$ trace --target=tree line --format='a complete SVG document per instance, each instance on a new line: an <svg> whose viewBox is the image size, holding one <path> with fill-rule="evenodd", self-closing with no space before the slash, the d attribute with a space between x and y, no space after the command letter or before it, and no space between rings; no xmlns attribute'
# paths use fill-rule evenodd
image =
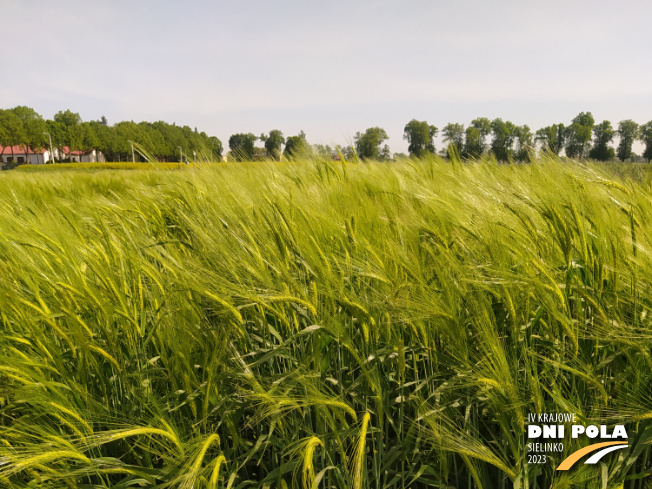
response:
<svg viewBox="0 0 652 489"><path fill-rule="evenodd" d="M596 124L591 112L581 112L567 126L561 123L542 128L533 133L528 125L516 125L498 118L492 120L482 117L474 119L467 127L458 123L448 123L441 132L446 146L441 153L445 156L452 154L464 158L477 158L490 154L500 161L529 161L538 148L546 153L580 159L589 158L599 161L608 161L617 158L622 161L631 160L637 157L632 150L635 141L639 140L646 146L642 157L649 162L652 158L652 121L641 125L631 120L620 121L615 129L608 120ZM327 145L309 145L303 132L286 140L280 130L270 131L269 135L235 134L228 140L232 157L237 160L250 160L258 156L279 159L281 154L286 157L315 155L330 158L341 156L350 159L354 151L359 158L384 161L404 155L397 153L392 154L386 142L389 138L385 130L379 127L372 127L355 134L353 147L331 147ZM413 119L405 125L403 137L409 142L408 151L410 156L423 157L429 154L436 154L434 139L439 133L439 128L426 122ZM264 148L256 148L254 142L259 139L264 142ZM618 145L615 149L611 143L618 137ZM281 151L283 143L286 149Z"/></svg>
<svg viewBox="0 0 652 489"><path fill-rule="evenodd" d="M491 153L500 161L529 161L537 146L544 152L559 156L563 153L570 158L589 158L599 161L608 161L617 158L622 161L630 160L636 157L632 149L634 142L639 139L645 146L642 157L649 162L652 158L652 121L639 125L631 120L620 121L615 129L607 119L598 124L590 112L580 112L568 126L561 123L542 128L533 133L527 124L519 126L499 118L491 120L483 117L474 119L466 128L460 123L449 123L441 130L445 145L444 154L454 153L464 158L477 158ZM408 150L411 156L421 157L435 153L434 137L439 133L438 127L413 119L404 126L404 137L409 143ZM373 159L389 159L388 145L382 146L389 137L382 128L374 127L355 135L355 147L359 157ZM619 143L615 149L612 145L616 137Z"/></svg>
<svg viewBox="0 0 652 489"><path fill-rule="evenodd" d="M223 150L222 143L218 138L185 126L179 126L161 121L136 123L131 121L125 121L110 125L104 116L95 121L83 122L79 114L68 110L60 111L50 120L45 119L33 109L25 106L18 106L11 109L0 109L0 146L18 146L38 151L49 148L50 140L54 148L60 149L66 147L74 151L89 151L95 149L101 151L109 161L123 161L132 159L131 140L161 161L177 161L181 158L200 158L208 160L220 159ZM141 159L137 151L134 157Z"/></svg>
<svg viewBox="0 0 652 489"><path fill-rule="evenodd" d="M251 133L240 133L230 136L228 143L230 151L228 156L237 161L250 161L257 158L270 158L276 160L280 160L282 155L287 159L305 157L310 156L314 150L308 142L305 134L302 130L298 135L285 138L281 130L275 129L270 131L267 135L263 133L258 137ZM264 143L264 147L256 147L254 143L258 140Z"/></svg>
<svg viewBox="0 0 652 489"><path fill-rule="evenodd" d="M46 120L30 107L20 106L11 109L0 109L0 145L42 150L49 145L49 136L54 147L83 151L100 150L109 161L124 161L132 158L131 140L161 161L177 161L190 158L212 161L221 160L223 149L222 143L218 138L185 126L179 126L161 121L151 123L124 121L110 126L103 115L98 121L83 122L79 114L68 110L60 111L50 120ZM647 161L652 160L652 121L640 125L631 120L620 121L615 129L607 119L597 124L591 112L581 112L567 125L560 123L542 128L533 133L528 125L517 125L501 119L476 118L467 126L457 123L449 123L441 131L445 145L441 153L445 156L452 154L464 158L476 158L490 154L500 161L529 161L537 148L547 153L581 159L586 158L607 161L617 158L622 161L636 159L632 149L635 140L640 140L645 146L642 157ZM286 138L280 130L275 129L266 134L239 133L231 135L228 142L230 158L237 161L248 161L259 158L288 159L312 156L351 159L356 155L361 159L385 160L407 155L396 153L392 155L386 142L389 138L385 130L379 127L372 127L355 134L352 146L309 145L304 132ZM408 143L409 156L421 157L436 153L434 141L440 130L426 121L413 119L405 125L403 137ZM256 141L262 142L262 146L256 147ZM612 146L617 137L618 146Z"/></svg>

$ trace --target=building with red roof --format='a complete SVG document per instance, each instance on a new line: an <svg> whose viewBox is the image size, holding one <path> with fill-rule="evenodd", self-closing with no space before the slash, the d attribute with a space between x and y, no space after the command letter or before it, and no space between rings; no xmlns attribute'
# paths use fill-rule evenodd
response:
<svg viewBox="0 0 652 489"><path fill-rule="evenodd" d="M94 149L89 151L70 150L67 146L60 148L54 148L52 155L49 148L34 150L32 148L18 145L10 146L4 146L0 145L0 167L13 163L16 164L43 164L57 162L70 159L74 162L102 162L106 161L103 153Z"/></svg>

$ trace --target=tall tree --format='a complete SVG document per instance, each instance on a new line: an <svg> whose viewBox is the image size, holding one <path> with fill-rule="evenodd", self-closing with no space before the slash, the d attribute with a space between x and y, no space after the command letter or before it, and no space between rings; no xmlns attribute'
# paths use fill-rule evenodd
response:
<svg viewBox="0 0 652 489"><path fill-rule="evenodd" d="M383 151L381 148L382 143L388 139L388 137L384 129L377 127L368 128L364 133L357 132L354 138L356 150L359 157L365 159L380 159L384 156Z"/></svg>
<svg viewBox="0 0 652 489"><path fill-rule="evenodd" d="M308 156L311 152L311 148L307 141L305 133L302 130L298 135L294 136L290 136L286 138L285 144L285 148L283 154L286 159L296 159Z"/></svg>
<svg viewBox="0 0 652 489"><path fill-rule="evenodd" d="M104 154L108 161L115 161L118 159L113 157L111 150L114 145L112 141L115 136L115 132L113 128L107 125L103 125L101 121L90 121L89 124L92 128L94 134L97 139L95 149L96 149Z"/></svg>
<svg viewBox="0 0 652 489"><path fill-rule="evenodd" d="M635 140L637 139L639 127L637 123L632 120L624 120L619 122L617 131L619 138L619 144L617 150L617 156L622 161L632 157L632 147Z"/></svg>
<svg viewBox="0 0 652 489"><path fill-rule="evenodd" d="M232 135L229 139L229 147L233 156L236 161L249 161L253 159L254 151L254 144L256 140L256 136L250 133L240 133Z"/></svg>
<svg viewBox="0 0 652 489"><path fill-rule="evenodd" d="M18 145L22 141L26 139L26 135L24 135L24 128L19 117L11 110L0 110L0 138L1 136L0 144L9 147L12 161L15 161L13 149L13 145Z"/></svg>
<svg viewBox="0 0 652 489"><path fill-rule="evenodd" d="M267 155L271 158L275 160L280 160L281 152L281 148L285 141L283 134L280 130L275 129L270 131L269 135L262 134L260 138L264 143Z"/></svg>
<svg viewBox="0 0 652 489"><path fill-rule="evenodd" d="M409 142L408 150L412 156L421 157L428 153L435 153L434 138L438 132L438 128L429 124L425 121L418 121L415 118L405 125L403 138ZM365 134L375 130L374 135L367 136L373 139L380 129L384 135L384 130L377 128L369 128ZM387 139L386 133L384 138Z"/></svg>
<svg viewBox="0 0 652 489"><path fill-rule="evenodd" d="M484 146L482 142L481 133L479 129L471 125L466 128L465 133L465 141L462 153L462 156L466 158L479 158L482 154L484 150Z"/></svg>
<svg viewBox="0 0 652 489"><path fill-rule="evenodd" d="M516 126L509 121L505 122L502 119L499 118L492 120L491 125L493 136L491 143L491 149L497 160L502 161L507 161L511 160L513 151L512 148L516 134Z"/></svg>
<svg viewBox="0 0 652 489"><path fill-rule="evenodd" d="M56 130L58 138L60 140L59 144L62 143L69 148L70 152L69 156L72 162L72 150L75 149L79 150L82 149L83 143L83 139L82 130L80 126L82 121L80 115L69 110L59 111L54 117L54 122L59 125Z"/></svg>
<svg viewBox="0 0 652 489"><path fill-rule="evenodd" d="M480 144L482 145L483 151L487 149L487 144L486 140L488 136L492 133L492 121L485 117L480 117L472 120L471 125L476 128L479 132L480 140Z"/></svg>
<svg viewBox="0 0 652 489"><path fill-rule="evenodd" d="M564 124L553 124L553 125L542 128L536 131L535 140L541 144L541 147L544 151L558 155L564 147L565 135L565 128Z"/></svg>
<svg viewBox="0 0 652 489"><path fill-rule="evenodd" d="M514 130L514 134L516 142L516 147L514 157L517 161L523 161L521 162L529 161L533 148L533 135L528 125L524 125L520 126L515 126Z"/></svg>
<svg viewBox="0 0 652 489"><path fill-rule="evenodd" d="M466 128L465 137L464 149L462 153L463 156L469 158L479 158L487 149L486 139L492 133L492 122L487 118L482 117L472 120L471 125Z"/></svg>
<svg viewBox="0 0 652 489"><path fill-rule="evenodd" d="M82 122L80 126L81 136L82 141L81 145L81 149L86 152L89 152L93 150L97 150L100 143L99 136L96 130L96 125L90 122Z"/></svg>
<svg viewBox="0 0 652 489"><path fill-rule="evenodd" d="M645 148L643 156L649 163L652 159L652 121L650 121L640 126L639 131L639 139L645 144Z"/></svg>
<svg viewBox="0 0 652 489"><path fill-rule="evenodd" d="M464 146L464 137L465 133L463 124L455 123L449 123L442 129L443 141L454 148L457 153L462 153Z"/></svg>
<svg viewBox="0 0 652 489"><path fill-rule="evenodd" d="M595 122L591 112L580 112L573 120L571 125L567 127L565 132L566 146L566 155L571 158L583 158L587 155L589 150L593 127Z"/></svg>
<svg viewBox="0 0 652 489"><path fill-rule="evenodd" d="M589 153L589 156L594 159L600 161L608 161L614 158L615 153L613 148L609 146L615 136L615 132L610 122L606 120L598 124L593 127L594 141L593 147Z"/></svg>
<svg viewBox="0 0 652 489"><path fill-rule="evenodd" d="M47 137L43 134L45 130L45 122L40 114L30 107L22 106L18 106L10 110L17 116L20 121L22 126L21 139L18 143L27 153L28 148L37 151L45 147Z"/></svg>
<svg viewBox="0 0 652 489"><path fill-rule="evenodd" d="M221 140L215 136L210 136L212 137L208 137L208 149L211 153L211 160L215 159L213 158L221 159L222 152L223 150L223 146Z"/></svg>

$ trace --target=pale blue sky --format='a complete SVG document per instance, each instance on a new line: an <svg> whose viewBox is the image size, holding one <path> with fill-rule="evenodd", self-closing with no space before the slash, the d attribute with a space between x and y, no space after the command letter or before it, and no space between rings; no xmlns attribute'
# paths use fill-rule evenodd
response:
<svg viewBox="0 0 652 489"><path fill-rule="evenodd" d="M354 1L191 1L0 0L0 108L27 104L49 119L59 110L70 108L87 121L105 115L111 124L123 120L163 120L193 127L219 137L226 147L229 135L238 132L262 133L277 127L290 136L303 129L312 143L343 144L368 127L381 126L387 131L392 151L406 151L407 143L402 139L403 127L412 117L442 127L449 122L469 123L474 117L500 117L536 129L555 122L568 123L579 111L591 111L598 122L607 118L614 124L629 117L642 124L652 119L652 2L646 1Z"/></svg>

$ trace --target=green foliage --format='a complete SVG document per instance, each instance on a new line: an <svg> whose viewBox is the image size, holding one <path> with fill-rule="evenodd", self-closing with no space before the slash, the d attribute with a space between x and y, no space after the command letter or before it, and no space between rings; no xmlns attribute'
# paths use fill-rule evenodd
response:
<svg viewBox="0 0 652 489"><path fill-rule="evenodd" d="M253 159L254 151L254 144L257 138L251 133L239 133L232 135L229 139L229 146L231 154L235 161L250 161Z"/></svg>
<svg viewBox="0 0 652 489"><path fill-rule="evenodd" d="M434 138L438 132L438 128L429 124L425 121L419 121L413 119L404 126L404 134L403 138L409 142L408 150L411 156L422 157L427 154L435 154ZM380 128L372 128L367 130L366 136L371 131L377 130ZM373 135L367 137L372 139L376 136L374 131ZM358 148L358 153L364 156L362 152ZM381 129L382 133L385 135L385 139L387 139L385 132ZM382 143L381 140L378 144Z"/></svg>
<svg viewBox="0 0 652 489"><path fill-rule="evenodd" d="M0 109L0 142L6 146L12 146L20 143L21 140L25 140L26 138L25 132L20 118L11 110L4 110Z"/></svg>
<svg viewBox="0 0 652 489"><path fill-rule="evenodd" d="M280 130L275 129L275 130L270 131L269 135L262 134L260 138L264 143L267 156L275 160L280 160L281 154L281 148L285 141L283 134Z"/></svg>
<svg viewBox="0 0 652 489"><path fill-rule="evenodd" d="M573 119L572 124L565 129L564 137L566 144L566 156L570 158L583 158L587 156L589 151L594 119L590 112L582 112Z"/></svg>
<svg viewBox="0 0 652 489"><path fill-rule="evenodd" d="M449 146L452 145L457 153L461 153L464 147L464 140L465 132L463 124L455 123L449 123L443 128L442 133L444 142L448 144ZM434 145L433 148L434 151Z"/></svg>
<svg viewBox="0 0 652 489"><path fill-rule="evenodd" d="M481 117L473 120L465 132L465 143L462 155L466 158L480 158L487 149L486 139L492 131L492 122L487 118Z"/></svg>
<svg viewBox="0 0 652 489"><path fill-rule="evenodd" d="M594 140L593 147L589 153L589 156L594 159L600 161L608 161L613 159L615 155L614 149L608 145L614 140L615 133L610 122L605 120L601 123L593 127Z"/></svg>
<svg viewBox="0 0 652 489"><path fill-rule="evenodd" d="M46 143L46 137L43 133L45 130L45 122L42 117L31 108L24 106L18 106L10 110L15 114L21 125L20 136L15 138L16 142L24 148L29 147L36 149L40 149L44 147Z"/></svg>
<svg viewBox="0 0 652 489"><path fill-rule="evenodd" d="M566 133L564 124L554 124L538 130L537 129L535 138L541 145L542 149L553 155L558 156L565 145L565 133Z"/></svg>
<svg viewBox="0 0 652 489"><path fill-rule="evenodd" d="M57 145L61 148L66 146L71 150L83 150L83 145L84 134L81 124L82 120L79 114L66 109L65 111L60 111L53 117L53 126L50 134L56 135Z"/></svg>
<svg viewBox="0 0 652 489"><path fill-rule="evenodd" d="M513 144L516 137L516 126L509 121L505 122L498 118L491 121L491 127L493 135L491 146L491 150L498 161L510 161L513 157Z"/></svg>
<svg viewBox="0 0 652 489"><path fill-rule="evenodd" d="M103 115L100 121L82 122L80 115L69 110L57 112L53 120L45 120L31 108L19 106L8 110L0 110L0 145L19 145L38 150L49 144L45 132L51 134L53 146L60 149L67 146L75 150L87 151L93 149L101 151L109 161L118 161L131 160L131 146L129 140L141 145L145 150L161 161L177 161L179 157L178 147L182 147L185 152L196 153L200 161L215 161L220 159L223 150L221 141L215 137L209 137L203 132L199 133L186 126L178 126L160 121L155 123L141 122L120 122L111 127Z"/></svg>
<svg viewBox="0 0 652 489"><path fill-rule="evenodd" d="M619 144L617 150L617 155L620 160L623 161L632 157L632 147L634 142L638 137L639 127L637 123L631 120L619 121L618 128Z"/></svg>
<svg viewBox="0 0 652 489"><path fill-rule="evenodd" d="M307 141L305 133L302 130L297 136L289 136L285 142L284 157L290 160L309 157L312 152L311 148Z"/></svg>
<svg viewBox="0 0 652 489"><path fill-rule="evenodd" d="M480 130L473 126L468 126L465 131L465 140L464 149L462 155L466 158L478 158L483 155L484 149L484 144L483 144Z"/></svg>
<svg viewBox="0 0 652 489"><path fill-rule="evenodd" d="M514 126L514 134L516 145L514 153L514 160L522 162L529 162L534 150L533 139L533 135L528 125Z"/></svg>
<svg viewBox="0 0 652 489"><path fill-rule="evenodd" d="M19 145L24 151L28 148L41 149L45 144L46 137L43 133L46 127L45 122L40 115L36 113L33 109L23 106L18 106L14 108L6 110L0 110L0 145L7 146L12 146ZM8 168L13 165L9 165L4 168Z"/></svg>
<svg viewBox="0 0 652 489"><path fill-rule="evenodd" d="M354 137L355 147L358 157L371 160L386 160L390 158L389 147L386 145L381 148L382 143L388 139L388 137L384 129L377 127L372 127L367 129L364 133L357 132Z"/></svg>
<svg viewBox="0 0 652 489"><path fill-rule="evenodd" d="M645 148L643 156L649 163L652 158L652 121L650 121L640 126L639 131L639 139L645 144Z"/></svg>

